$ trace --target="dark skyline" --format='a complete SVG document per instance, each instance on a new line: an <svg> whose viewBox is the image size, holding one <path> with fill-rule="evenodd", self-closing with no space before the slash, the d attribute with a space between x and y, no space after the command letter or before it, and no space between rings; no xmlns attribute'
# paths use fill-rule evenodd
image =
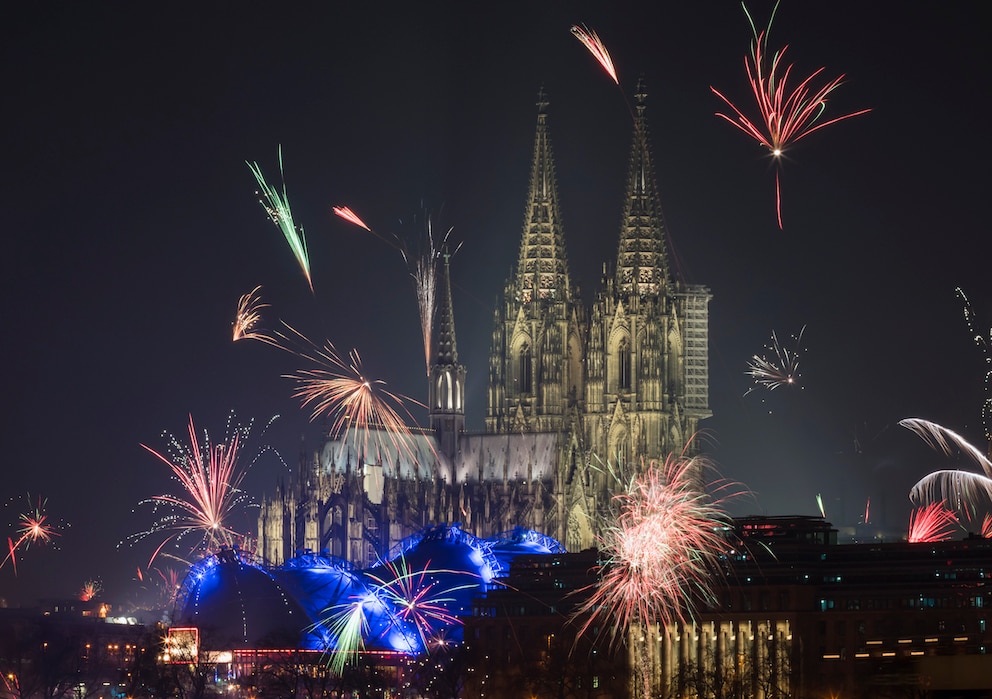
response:
<svg viewBox="0 0 992 699"><path fill-rule="evenodd" d="M99 577L116 600L134 595L133 571L147 562L150 546L117 550L116 543L152 520L137 502L170 488L167 471L139 445L164 448L163 430L182 436L188 419L220 437L230 413L261 422L280 414L265 439L295 466L302 441L311 450L320 436L282 376L300 363L270 346L229 341L237 297L260 284L270 312L317 340L360 351L367 371L396 391L423 400L426 386L415 298L401 258L383 242L333 217L332 205L348 204L379 230L399 231L426 207L462 246L452 263L459 359L468 369L468 424L483 428L493 308L518 254L540 88L546 90L570 270L587 299L598 289L602 265L615 259L630 144L634 85L643 75L658 186L678 271L686 281L710 286L710 385L712 453L723 475L755 491L739 513L814 514L819 492L834 523L852 522L868 497L892 528L905 522L910 485L941 462L896 422L908 416L931 418L981 444L984 359L967 332L955 286L967 291L986 336L992 323L987 238L990 58L982 3L962 2L940 10L920 3L782 2L769 43L786 45L798 71L847 76L827 105L834 115L870 106L872 113L826 128L789 151L782 171L783 231L774 222L774 170L761 148L720 119L713 85L750 111L743 62L752 34L738 2L666 7L647 3L608 8L596 3L523 4L487 13L466 3L365 9L304 4L273 13L271 7L91 6L21 7L3 26L5 248L2 272L7 311L2 500L23 504L26 493L47 496L49 513L69 523L57 550L29 550L17 568L0 568L0 595L15 603L74 594L85 580ZM258 204L248 159L278 182L277 149L281 143L290 202L308 240L315 290L312 295L287 245ZM777 332L784 337L804 327L803 391L751 392L745 364ZM568 30L578 22L596 30L614 56L622 85L615 86ZM289 473L277 460L263 459L250 470L244 485L257 500ZM774 4L748 4L760 24ZM15 523L17 507L5 508L3 525Z"/></svg>

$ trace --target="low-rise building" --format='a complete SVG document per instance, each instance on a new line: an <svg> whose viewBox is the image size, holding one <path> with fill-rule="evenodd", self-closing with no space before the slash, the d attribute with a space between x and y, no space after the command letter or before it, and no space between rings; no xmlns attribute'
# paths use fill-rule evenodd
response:
<svg viewBox="0 0 992 699"><path fill-rule="evenodd" d="M596 636L576 643L572 613L596 578L597 552L518 558L504 584L476 602L473 618L466 620L466 641L471 660L470 696L575 698L641 695L647 686L654 697L852 698L861 697L992 697L992 638L988 626L992 592L992 541L977 537L948 542L838 544L835 529L820 517L751 517L734 520L728 543L724 577L713 586L713 596L698 600L695 620L663 628L635 629L626 638L627 653L610 654ZM547 664L559 638L572 650L566 661ZM561 668L558 691L552 693L553 667Z"/></svg>

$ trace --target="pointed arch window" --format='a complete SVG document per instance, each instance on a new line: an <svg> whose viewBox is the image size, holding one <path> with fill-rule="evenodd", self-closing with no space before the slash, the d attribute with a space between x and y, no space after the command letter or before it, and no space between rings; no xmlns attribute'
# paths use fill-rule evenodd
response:
<svg viewBox="0 0 992 699"><path fill-rule="evenodd" d="M618 370L618 388L623 389L629 389L631 386L631 352L629 344L625 337L620 342L617 350Z"/></svg>
<svg viewBox="0 0 992 699"><path fill-rule="evenodd" d="M454 402L452 380L450 373L447 371L443 371L437 376L435 389L436 395L435 404L435 408L451 411L454 407Z"/></svg>
<svg viewBox="0 0 992 699"><path fill-rule="evenodd" d="M521 347L517 360L518 364L518 386L521 393L532 393L532 359L529 344L525 342Z"/></svg>

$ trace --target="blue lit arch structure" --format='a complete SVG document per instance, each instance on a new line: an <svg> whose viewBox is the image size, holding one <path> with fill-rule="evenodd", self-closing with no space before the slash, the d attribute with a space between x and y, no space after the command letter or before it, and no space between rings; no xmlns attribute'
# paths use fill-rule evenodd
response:
<svg viewBox="0 0 992 699"><path fill-rule="evenodd" d="M431 526L400 542L389 553L386 561L361 571L342 559L324 554L304 553L272 569L237 549L223 550L192 565L177 595L175 625L200 627L203 645L206 650L273 647L334 651L343 647L342 619L352 614L361 616L361 646L367 650L419 654L433 638L461 641L460 617L470 613L473 598L507 573L514 556L524 553L564 553L560 542L537 532L519 528L482 540L455 525Z"/></svg>
<svg viewBox="0 0 992 699"><path fill-rule="evenodd" d="M246 649L264 647L285 647L316 648L322 645L322 639L317 636L307 611L274 577L247 554L237 549L224 549L218 553L203 559L191 567L177 595L177 607L181 612L175 623L180 626L194 626L199 629L201 646L207 649Z"/></svg>

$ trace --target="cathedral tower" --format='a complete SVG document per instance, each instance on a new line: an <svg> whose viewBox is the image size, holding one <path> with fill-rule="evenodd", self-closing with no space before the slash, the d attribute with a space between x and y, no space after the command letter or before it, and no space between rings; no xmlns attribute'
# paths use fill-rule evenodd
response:
<svg viewBox="0 0 992 699"><path fill-rule="evenodd" d="M431 369L429 391L430 425L435 434L439 451L447 456L450 461L454 461L459 437L464 430L465 420L464 395L466 370L458 361L450 277L450 256L446 250L444 254L443 281L443 297L438 309L436 339L434 351L434 362Z"/></svg>
<svg viewBox="0 0 992 699"><path fill-rule="evenodd" d="M405 539L435 524L454 525L479 538L500 535L520 527L553 536L571 551L593 546L617 483L606 478L597 461L637 463L640 457L661 458L682 450L708 415L708 288L675 279L649 149L644 92L639 86L632 148L616 261L604 270L603 285L588 313L570 281L544 94L539 95L536 136L518 258L494 313L488 402L483 435L465 431L465 368L459 363L455 336L449 256L444 254L428 388L430 429L403 433L408 448L398 448L395 437L372 425L367 437L380 446L370 450L346 434L327 434L311 458L302 459L299 477L263 502L259 518L258 551L277 564L299 550L324 551L362 566L376 564Z"/></svg>
<svg viewBox="0 0 992 699"><path fill-rule="evenodd" d="M708 288L686 285L672 277L669 261L669 250L650 151L646 115L646 93L639 83L632 146L617 258L611 275L604 266L604 282L592 309L587 353L585 399L585 438L587 447L601 459L624 462L640 458L662 458L672 451L679 452L697 431L699 421L710 415L708 404Z"/></svg>
<svg viewBox="0 0 992 699"><path fill-rule="evenodd" d="M571 284L568 271L553 155L547 127L547 103L543 91L539 94L537 129L519 256L515 271L508 280L495 312L490 369L489 401L485 425L488 433L552 432L565 430L571 422L583 393L582 357L584 337L580 330L583 317L581 302Z"/></svg>

